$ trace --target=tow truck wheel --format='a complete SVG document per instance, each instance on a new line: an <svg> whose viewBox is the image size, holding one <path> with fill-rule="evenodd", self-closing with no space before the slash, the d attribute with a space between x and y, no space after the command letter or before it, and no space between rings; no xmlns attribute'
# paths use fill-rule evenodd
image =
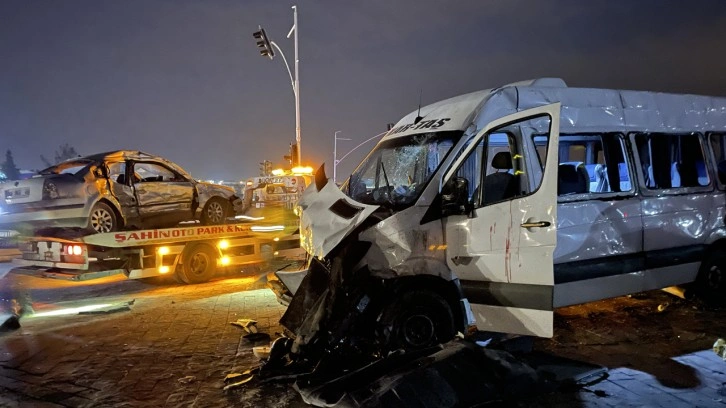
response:
<svg viewBox="0 0 726 408"><path fill-rule="evenodd" d="M399 296L383 310L378 320L377 337L385 352L401 348L409 350L414 349L421 349L451 340L455 334L453 314L448 304L442 297L435 293L427 290L417 290L406 292Z"/></svg>
<svg viewBox="0 0 726 408"><path fill-rule="evenodd" d="M215 225L224 224L230 212L229 208L229 204L222 199L216 197L209 200L204 207L201 220L204 225Z"/></svg>
<svg viewBox="0 0 726 408"><path fill-rule="evenodd" d="M724 296L726 293L726 254L718 252L713 252L706 257L701 265L696 282L696 292L701 299L708 303L716 305L721 305L725 303Z"/></svg>
<svg viewBox="0 0 726 408"><path fill-rule="evenodd" d="M88 223L88 229L97 233L102 233L113 232L117 230L118 226L115 213L108 205L102 202L99 202L95 204L90 213Z"/></svg>
<svg viewBox="0 0 726 408"><path fill-rule="evenodd" d="M187 283L201 283L206 282L215 276L216 272L217 253L213 248L208 245L202 244L198 244L185 249L183 255L182 260L183 264L180 273L181 280Z"/></svg>

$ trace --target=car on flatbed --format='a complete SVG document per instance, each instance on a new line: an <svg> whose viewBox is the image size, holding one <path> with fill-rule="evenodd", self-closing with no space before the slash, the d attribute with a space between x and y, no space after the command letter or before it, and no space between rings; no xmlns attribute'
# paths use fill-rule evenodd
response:
<svg viewBox="0 0 726 408"><path fill-rule="evenodd" d="M139 151L121 150L70 159L41 171L30 179L4 182L0 186L0 229L8 229L26 232L33 232L49 228L71 228L100 233L132 229L163 228L172 227L182 222L197 220L206 225L223 224L241 210L242 202L230 187L197 181L178 165L164 158Z"/></svg>

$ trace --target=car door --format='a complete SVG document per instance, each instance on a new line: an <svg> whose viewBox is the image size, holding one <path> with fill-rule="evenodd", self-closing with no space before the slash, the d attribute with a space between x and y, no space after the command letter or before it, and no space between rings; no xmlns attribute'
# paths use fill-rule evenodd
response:
<svg viewBox="0 0 726 408"><path fill-rule="evenodd" d="M138 208L135 194L132 185L128 176L129 172L125 161L120 161L116 162L109 162L105 164L108 169L108 175L110 190L112 194L116 199L120 206L120 210L123 215L126 222L133 222L138 216Z"/></svg>
<svg viewBox="0 0 726 408"><path fill-rule="evenodd" d="M193 219L192 206L195 190L194 183L161 163L150 161L135 161L132 168L131 177L138 205L138 209L144 226L148 227L155 226L170 226L179 222Z"/></svg>
<svg viewBox="0 0 726 408"><path fill-rule="evenodd" d="M469 302L479 330L551 337L553 313L553 254L556 242L558 138L560 104L556 103L506 116L488 124L475 137L445 176L445 182L462 177L468 181L468 203L465 213L454 213L443 218L447 242L447 263L459 279L463 291ZM548 136L548 154L544 163L540 163L532 137Z"/></svg>

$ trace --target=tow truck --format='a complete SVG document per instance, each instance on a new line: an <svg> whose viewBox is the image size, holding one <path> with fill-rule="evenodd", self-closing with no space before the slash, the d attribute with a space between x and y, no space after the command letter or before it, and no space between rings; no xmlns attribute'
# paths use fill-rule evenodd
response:
<svg viewBox="0 0 726 408"><path fill-rule="evenodd" d="M173 228L136 230L91 234L73 231L61 231L48 236L34 236L21 239L19 245L21 256L12 260L15 267L12 272L37 276L75 280L87 280L123 273L130 279L143 279L173 275L178 282L190 284L206 282L217 276L225 269L241 266L257 267L276 259L295 260L304 259L305 255L299 244L299 235L291 233L291 228L280 225L270 226L235 223L212 226L203 226L199 224L180 225Z"/></svg>

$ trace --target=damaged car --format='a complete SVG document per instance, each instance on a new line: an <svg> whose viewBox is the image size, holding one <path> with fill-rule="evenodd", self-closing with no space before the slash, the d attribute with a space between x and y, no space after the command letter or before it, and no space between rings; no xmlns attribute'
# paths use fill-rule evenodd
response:
<svg viewBox="0 0 726 408"><path fill-rule="evenodd" d="M181 222L198 220L205 224L222 224L241 210L242 202L230 187L197 181L178 165L161 157L138 151L121 150L70 159L41 171L30 179L6 182L0 185L0 229L9 229L21 231L35 231L51 228L70 228L102 233L128 229L161 228L174 226Z"/></svg>

